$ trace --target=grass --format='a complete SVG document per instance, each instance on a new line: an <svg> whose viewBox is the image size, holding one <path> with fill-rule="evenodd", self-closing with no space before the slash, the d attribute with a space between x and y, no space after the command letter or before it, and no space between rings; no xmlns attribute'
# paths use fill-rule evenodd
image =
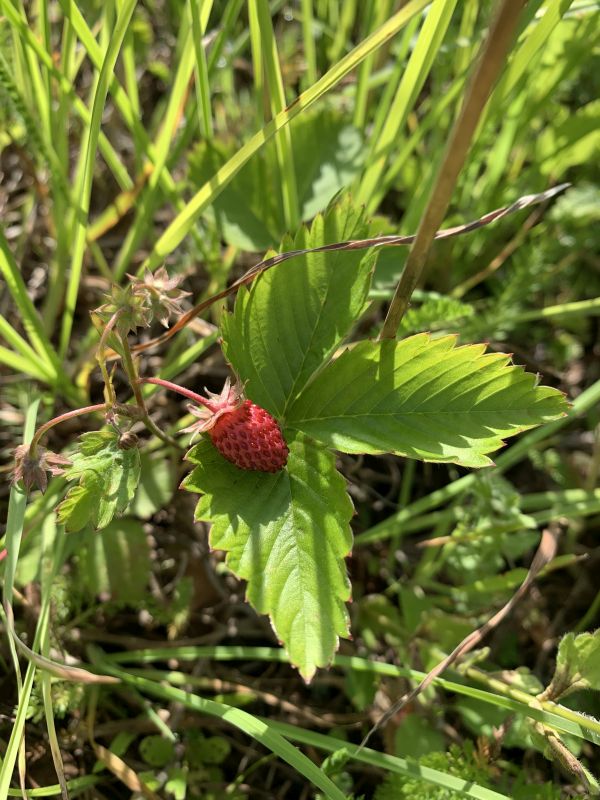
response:
<svg viewBox="0 0 600 800"><path fill-rule="evenodd" d="M395 2L172 0L148 6L129 0L84 6L69 0L43 0L33 9L17 0L0 0L0 171L6 177L0 238L0 370L3 455L33 434L35 419L102 400L94 352L99 337L87 314L110 286L166 264L201 301L220 290L263 255L243 249L234 235L252 216L267 229L273 205L290 235L302 224L305 183L325 208L333 198L335 177L349 175L342 189L373 218L373 233L419 233L412 251L389 247L380 253L368 307L354 338L395 336L400 323L458 336L507 351L571 395L569 416L526 434L500 454L487 474L385 458L340 459L355 501L352 624L354 638L309 688L296 678L267 626L241 600L243 591L191 522L192 511L173 489L182 476L170 448L149 437L143 490L126 517L139 533L129 551L93 550L80 533L66 536L53 515L65 485L54 478L46 495L27 498L14 486L0 494L8 516L0 541L5 643L0 650L0 680L10 726L1 732L0 797L127 797L135 786L167 796L272 796L383 799L382 776L394 775L418 797L517 798L521 778L545 797L592 794L598 786L584 771L599 769L600 711L596 694L539 701L525 680L548 682L561 633L595 628L598 621L593 537L600 514L598 420L600 385L594 361L600 286L597 276L598 171L592 157L597 144L597 11L583 0L534 0L515 18L515 3L446 0ZM382 712L520 584L533 546L529 537L557 524L564 529L560 554L544 569L532 600L469 661L456 665L366 748L359 743ZM138 366L162 378L218 388L227 370L218 352L219 329L200 323L179 333L168 350L141 354ZM433 233L564 181L574 186L529 221L517 215L480 231L432 246ZM441 743L480 741L483 780L469 778L467 751L460 776L427 762ZM121 680L119 688L85 686L80 695L48 668L72 657ZM172 435L187 424L181 408L146 384L143 394L155 419ZM138 746L146 734L175 741L175 756L161 767L144 761ZM515 25L494 55L485 39L502 7ZM327 141L316 123L303 141L310 116L339 120L339 139ZM219 155L208 178L195 184L191 166L200 154ZM229 754L219 762L198 757L193 732ZM45 741L42 774L56 773L57 781L40 786L30 742ZM80 427L51 434L52 448L67 452ZM79 758L64 734L87 721L91 730L78 740ZM350 174L346 155L359 137L358 164ZM129 748L120 749L116 736L133 725ZM98 571L91 579L82 564L93 552ZM85 646L106 628L103 650ZM188 644L197 629L214 644ZM315 707L327 732L306 720ZM120 371L115 371L117 394L127 401ZM111 573L121 582L126 600L115 594ZM215 305L210 322L218 323L225 310ZM32 656L18 643L29 633ZM220 690L220 679L241 691ZM549 754L550 733L560 744Z"/></svg>

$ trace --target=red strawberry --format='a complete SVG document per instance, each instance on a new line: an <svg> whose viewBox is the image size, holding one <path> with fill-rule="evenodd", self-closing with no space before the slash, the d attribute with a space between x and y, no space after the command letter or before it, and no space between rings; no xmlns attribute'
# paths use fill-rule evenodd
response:
<svg viewBox="0 0 600 800"><path fill-rule="evenodd" d="M244 398L242 387L238 385L232 386L228 378L220 395L207 392L209 400L204 403L204 408L189 406L190 411L202 421L185 430L208 432L214 445L226 459L242 469L255 470L274 473L282 469L287 462L289 451L278 423L268 411Z"/></svg>

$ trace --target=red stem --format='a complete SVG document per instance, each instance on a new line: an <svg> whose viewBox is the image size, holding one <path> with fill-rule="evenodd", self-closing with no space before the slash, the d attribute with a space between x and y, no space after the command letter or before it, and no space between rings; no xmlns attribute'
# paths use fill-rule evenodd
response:
<svg viewBox="0 0 600 800"><path fill-rule="evenodd" d="M204 406L213 412L217 410L213 403L206 398L186 388L172 382L158 378L140 378L138 383L147 383L157 385L180 394L194 401L199 404Z"/></svg>
<svg viewBox="0 0 600 800"><path fill-rule="evenodd" d="M40 440L45 433L53 427L69 419L82 415L107 410L108 407L106 403L102 403L77 409L67 412L52 419L45 423L35 432L30 445L30 453L35 453L36 448Z"/></svg>

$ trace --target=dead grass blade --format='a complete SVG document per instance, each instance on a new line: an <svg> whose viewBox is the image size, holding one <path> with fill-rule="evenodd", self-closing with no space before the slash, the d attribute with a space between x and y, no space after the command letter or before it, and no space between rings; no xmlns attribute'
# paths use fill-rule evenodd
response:
<svg viewBox="0 0 600 800"><path fill-rule="evenodd" d="M364 738L359 747L364 748L373 734L409 704L449 667L461 657L479 645L485 637L503 621L527 592L542 568L554 558L556 551L559 532L558 528L549 527L543 531L541 540L528 572L523 582L508 602L485 623L465 637L449 655L436 665L414 689L407 693L389 708Z"/></svg>
<svg viewBox="0 0 600 800"><path fill-rule="evenodd" d="M294 250L275 255L261 261L252 267L242 276L225 289L201 302L185 314L168 330L160 336L147 342L132 347L133 352L138 353L163 344L184 328L197 316L216 302L234 293L242 286L250 283L265 271L290 259L314 253L341 251L349 251L388 246L402 246L411 245L416 239L417 234L401 236L390 235L361 240L352 240L324 245L316 248ZM522 209L548 201L569 187L570 183L563 183L541 193L522 196L512 204L489 212L476 220L457 226L437 231L434 240L443 240L474 231ZM116 353L110 353L109 358L118 358Z"/></svg>

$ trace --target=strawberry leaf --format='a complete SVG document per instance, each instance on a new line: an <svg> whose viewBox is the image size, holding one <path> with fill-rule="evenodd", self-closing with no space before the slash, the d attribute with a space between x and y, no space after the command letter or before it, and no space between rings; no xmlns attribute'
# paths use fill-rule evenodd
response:
<svg viewBox="0 0 600 800"><path fill-rule="evenodd" d="M213 522L209 541L213 548L227 551L227 564L237 576L248 581L247 598L260 613L269 614L274 630L283 643L291 661L309 681L317 668L329 664L338 646L338 637L348 635L348 616L345 604L351 596L344 560L351 548L350 518L352 514L352 504L346 492L344 478L336 471L333 455L300 433L289 439L290 452L287 467L274 474L239 469L225 460L207 439L190 450L187 458L197 465L181 485L185 490L202 494L196 509L196 519Z"/></svg>
<svg viewBox="0 0 600 800"><path fill-rule="evenodd" d="M600 690L600 631L577 634L568 632L561 640L559 645L554 676L550 684L544 693L545 698L556 700L578 690L587 689Z"/></svg>
<svg viewBox="0 0 600 800"><path fill-rule="evenodd" d="M433 340L425 333L401 341L363 342L348 350L324 368L292 405L287 416L287 424L342 452L357 453L392 453L428 461L449 462L471 467L482 467L492 463L486 455L502 447L504 438L564 415L568 406L562 394L555 389L536 385L536 377L509 363L509 356L486 352L484 345L455 346L455 337L446 337Z"/></svg>
<svg viewBox="0 0 600 800"><path fill-rule="evenodd" d="M244 383L249 397L277 417L283 417L290 402L298 395L313 373L324 363L347 333L364 308L376 255L371 251L355 251L312 254L297 258L273 268L257 279L249 289L242 288L238 293L233 314L225 315L222 325L225 354ZM317 247L327 243L369 236L369 231L362 214L345 201L325 214L316 216L310 231L302 226L293 242L284 243L282 249L286 250Z"/></svg>
<svg viewBox="0 0 600 800"><path fill-rule="evenodd" d="M68 480L79 479L79 484L71 488L57 509L58 521L64 524L67 531L77 531L90 524L97 529L106 528L116 513L123 512L133 497L139 480L140 470L140 454L137 448L125 450L119 448L118 444L119 438L118 434L108 429L86 433L79 437L79 450L72 455L72 466L65 471L65 475Z"/></svg>

